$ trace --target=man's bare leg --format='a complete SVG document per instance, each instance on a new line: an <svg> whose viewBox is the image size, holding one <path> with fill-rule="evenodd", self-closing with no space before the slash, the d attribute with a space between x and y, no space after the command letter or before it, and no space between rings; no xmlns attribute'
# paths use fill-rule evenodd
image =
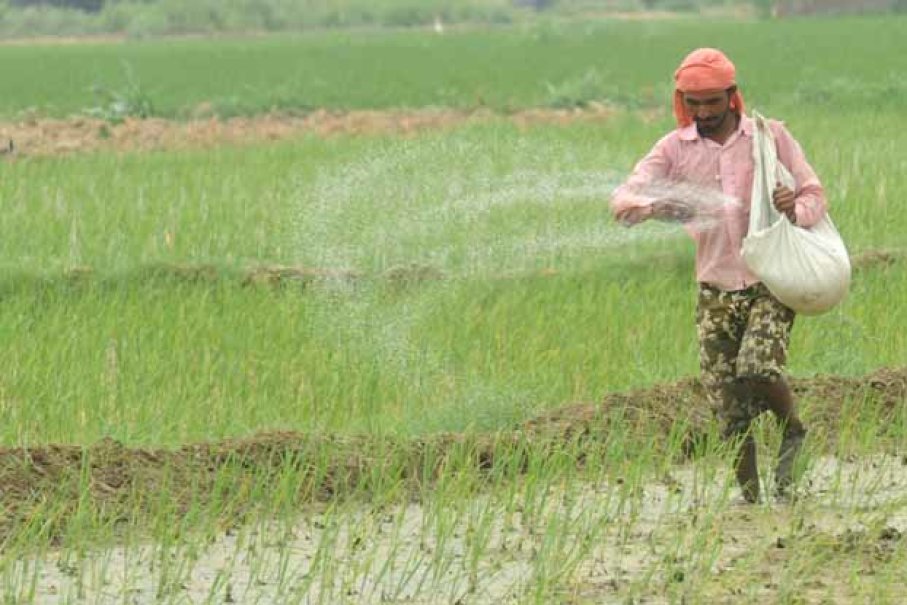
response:
<svg viewBox="0 0 907 605"><path fill-rule="evenodd" d="M735 459L735 467L736 477L744 498L748 503L755 503L759 501L760 489L757 461L756 444L752 434L748 432L741 443Z"/></svg>
<svg viewBox="0 0 907 605"><path fill-rule="evenodd" d="M796 407L792 392L786 380L782 377L753 379L752 384L754 393L761 398L776 418L781 427L783 436L778 456L778 461L775 473L775 490L778 495L786 495L793 482L793 469L796 458L802 447L806 431L796 411Z"/></svg>

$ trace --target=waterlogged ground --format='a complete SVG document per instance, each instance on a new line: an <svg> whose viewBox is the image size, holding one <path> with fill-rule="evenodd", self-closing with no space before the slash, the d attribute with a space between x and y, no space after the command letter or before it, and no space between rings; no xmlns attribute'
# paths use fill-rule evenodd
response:
<svg viewBox="0 0 907 605"><path fill-rule="evenodd" d="M907 459L879 454L845 460L827 456L814 459L804 479L802 499L791 504L771 501L752 507L737 500L730 475L714 460L673 467L667 474L633 483L617 479L534 486L529 478L503 493L383 506L329 506L286 521L269 521L229 530L205 540L183 542L178 546L139 544L102 550L64 549L25 559L6 571L4 598L9 602L25 597L39 603L200 603L510 603L543 602L581 603L670 602L774 602L788 599L804 603L889 602L907 588L902 570L907 561ZM874 577L885 584L884 592L874 592Z"/></svg>
<svg viewBox="0 0 907 605"><path fill-rule="evenodd" d="M109 440L88 449L56 446L0 450L4 529L22 531L38 518L45 526L32 529L42 548L7 532L15 556L2 561L3 598L11 602L64 603L238 602L361 603L535 603L666 602L731 602L793 599L798 602L891 602L906 587L899 571L907 560L907 456L876 453L879 426L848 427L850 420L866 412L886 425L903 422L907 370L881 370L864 378L821 377L793 382L802 399L825 402L809 412L811 430L797 499L787 503L768 498L757 507L741 503L733 484L728 451L709 448L708 417L696 382L684 382L631 393L609 395L602 403L561 408L526 423L512 435L444 435L394 444L367 437L309 437L292 433L170 450L129 449ZM92 547L91 531L123 520L156 534L114 531L113 547ZM759 423L764 486L771 486L772 449L778 445L769 422ZM634 434L663 434L650 446L622 440ZM271 503L270 513L248 508L256 498ZM223 522L208 523L202 510L212 510ZM677 431L680 409L694 410ZM829 455L835 451L857 451L860 455Z"/></svg>

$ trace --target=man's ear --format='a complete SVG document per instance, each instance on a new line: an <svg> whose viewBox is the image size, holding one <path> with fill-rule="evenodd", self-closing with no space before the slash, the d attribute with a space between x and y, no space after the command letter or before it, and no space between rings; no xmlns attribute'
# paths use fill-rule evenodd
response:
<svg viewBox="0 0 907 605"><path fill-rule="evenodd" d="M726 90L728 97L732 96L733 94L737 92L737 85L733 85L727 89Z"/></svg>

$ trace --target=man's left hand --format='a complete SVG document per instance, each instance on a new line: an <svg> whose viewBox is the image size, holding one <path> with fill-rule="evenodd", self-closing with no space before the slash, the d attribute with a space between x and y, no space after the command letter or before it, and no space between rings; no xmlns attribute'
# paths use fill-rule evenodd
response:
<svg viewBox="0 0 907 605"><path fill-rule="evenodd" d="M792 224L796 224L795 201L795 195L793 191L779 183L773 191L773 200L775 208L781 213L787 216Z"/></svg>

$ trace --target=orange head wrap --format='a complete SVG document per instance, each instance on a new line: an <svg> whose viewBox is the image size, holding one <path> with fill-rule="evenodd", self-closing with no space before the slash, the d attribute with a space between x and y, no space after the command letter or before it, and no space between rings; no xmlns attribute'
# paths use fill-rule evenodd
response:
<svg viewBox="0 0 907 605"><path fill-rule="evenodd" d="M700 48L690 53L683 61L674 74L676 84L673 103L674 113L678 126L683 127L690 125L693 120L686 110L683 103L683 92L700 92L716 90L724 90L736 85L734 64L720 51L712 48ZM739 114L744 112L744 104L742 96L739 91L735 91L730 100L730 108Z"/></svg>

